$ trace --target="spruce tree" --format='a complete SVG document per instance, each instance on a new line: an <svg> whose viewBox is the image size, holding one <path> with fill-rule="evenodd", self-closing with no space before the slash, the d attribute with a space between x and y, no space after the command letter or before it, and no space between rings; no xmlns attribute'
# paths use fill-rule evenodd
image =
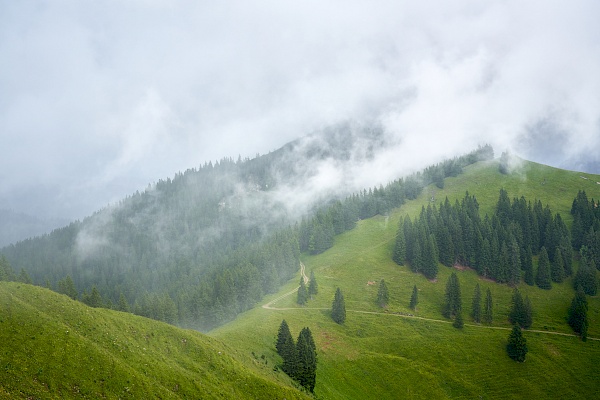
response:
<svg viewBox="0 0 600 400"><path fill-rule="evenodd" d="M579 334L582 340L586 342L587 338L588 316L587 317L588 309L588 305L586 296L582 286L579 285L570 307L568 311L568 315L567 319L569 324L576 333Z"/></svg>
<svg viewBox="0 0 600 400"><path fill-rule="evenodd" d="M565 275L563 257L560 248L557 246L555 250L554 259L551 264L551 278L553 282L560 283L563 281Z"/></svg>
<svg viewBox="0 0 600 400"><path fill-rule="evenodd" d="M521 327L523 327L525 319L525 308L522 296L516 287L513 292L512 299L512 303L508 318L510 322L514 325L518 325Z"/></svg>
<svg viewBox="0 0 600 400"><path fill-rule="evenodd" d="M483 312L483 322L487 324L491 324L493 320L493 305L492 296L491 292L489 288L487 288L486 293L486 297L485 304Z"/></svg>
<svg viewBox="0 0 600 400"><path fill-rule="evenodd" d="M527 285L532 286L535 284L533 269L533 265L532 256L531 246L527 246L524 254L522 258L522 262L521 264L524 271L524 281Z"/></svg>
<svg viewBox="0 0 600 400"><path fill-rule="evenodd" d="M310 279L308 289L308 293L311 298L315 295L318 294L318 285L313 270L311 270L310 277Z"/></svg>
<svg viewBox="0 0 600 400"><path fill-rule="evenodd" d="M413 310L415 310L418 303L418 290L416 286L417 285L414 285L410 301L409 307Z"/></svg>
<svg viewBox="0 0 600 400"><path fill-rule="evenodd" d="M581 285L585 294L592 296L596 295L598 287L598 282L595 262L590 256L587 246L583 245L580 250L580 264L573 280L573 285L576 290Z"/></svg>
<svg viewBox="0 0 600 400"><path fill-rule="evenodd" d="M400 218L397 231L395 244L393 256L393 261L399 265L403 265L406 258L406 244L403 218Z"/></svg>
<svg viewBox="0 0 600 400"><path fill-rule="evenodd" d="M307 303L308 297L308 292L306 286L304 282L304 278L302 276L300 280L300 285L298 289L297 296L297 303L300 305L304 305Z"/></svg>
<svg viewBox="0 0 600 400"><path fill-rule="evenodd" d="M346 314L345 303L343 295L339 287L338 287L335 293L334 299L332 305L331 317L335 322L339 324L343 324L346 318Z"/></svg>
<svg viewBox="0 0 600 400"><path fill-rule="evenodd" d="M118 300L117 310L120 311L126 312L130 312L129 304L128 304L126 299L123 293L121 292L119 296L119 302Z"/></svg>
<svg viewBox="0 0 600 400"><path fill-rule="evenodd" d="M285 341L283 345L283 349L281 354L283 361L282 370L289 376L296 379L298 368L298 357L297 348L294 342L293 338L290 333L290 335Z"/></svg>
<svg viewBox="0 0 600 400"><path fill-rule="evenodd" d="M379 286L377 295L377 299L376 301L379 306L383 308L384 307L388 304L389 300L389 294L387 286L384 280L385 279L382 279Z"/></svg>
<svg viewBox="0 0 600 400"><path fill-rule="evenodd" d="M442 311L443 316L447 318L451 318L461 311L462 307L461 295L460 288L460 284L457 276L454 271L449 278L446 285L445 302Z"/></svg>
<svg viewBox="0 0 600 400"><path fill-rule="evenodd" d="M472 304L472 311L471 315L474 322L479 323L481 322L481 292L479 283L477 283L474 292Z"/></svg>
<svg viewBox="0 0 600 400"><path fill-rule="evenodd" d="M458 311L456 314L455 319L452 326L458 329L462 329L464 327L464 323L462 315L462 311Z"/></svg>
<svg viewBox="0 0 600 400"><path fill-rule="evenodd" d="M313 392L316 381L316 370L317 362L316 347L310 329L305 326L300 333L297 342L297 349L298 359L296 375L295 377L301 385L311 392Z"/></svg>
<svg viewBox="0 0 600 400"><path fill-rule="evenodd" d="M281 322L278 332L276 344L276 349L279 355L283 357L283 353L284 345L287 339L292 337L291 334L289 327L285 319Z"/></svg>
<svg viewBox="0 0 600 400"><path fill-rule="evenodd" d="M522 334L521 328L515 324L508 338L507 348L507 352L510 358L518 362L524 362L528 351L526 340Z"/></svg>
<svg viewBox="0 0 600 400"><path fill-rule="evenodd" d="M548 290L552 287L551 283L550 268L550 264L546 248L542 247L540 251L538 262L538 267L535 279L536 285L541 288Z"/></svg>

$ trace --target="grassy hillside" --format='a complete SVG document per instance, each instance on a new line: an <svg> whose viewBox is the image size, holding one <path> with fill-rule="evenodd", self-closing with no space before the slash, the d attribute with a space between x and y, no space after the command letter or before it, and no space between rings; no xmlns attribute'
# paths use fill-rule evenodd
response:
<svg viewBox="0 0 600 400"><path fill-rule="evenodd" d="M505 348L510 326L507 320L512 288L482 279L470 270L457 271L461 283L465 328L458 330L440 316L446 281L453 269L441 267L436 281L430 281L391 261L397 222L401 214L415 216L433 196L434 201L461 199L466 191L477 196L482 213L492 213L500 188L505 188L511 198L523 195L529 200L540 200L562 215L569 227L572 221L569 211L577 190L585 189L589 197L600 199L600 176L564 171L524 161L520 169L509 175L499 175L497 162L472 165L461 176L445 179L445 189L429 188L417 199L408 203L387 217L378 217L363 221L353 230L337 237L335 246L321 255L302 257L308 271L314 270L319 286L319 294L303 308L296 306L294 294L272 303L276 309L256 308L241 315L233 322L213 331L212 335L243 351L264 351L270 364L280 361L274 350L274 339L281 320L286 319L295 337L303 326L311 327L317 345L318 361L316 395L324 399L412 398L595 398L600 388L596 373L600 358L600 340L582 342L574 335L564 319L574 293L570 278L547 291L521 284L518 288L531 299L534 315L531 330L523 332L528 341L529 351L525 364L516 363L506 356ZM492 328L471 323L469 317L474 286L479 283L484 291L490 287L494 301L494 320ZM341 287L346 299L347 319L343 327L334 323L328 313L336 287ZM600 339L600 297L589 299L590 337ZM376 307L377 283L384 278L390 291L390 303L386 310ZM419 303L415 312L407 308L414 284L419 288ZM267 301L292 291L297 285L298 276Z"/></svg>
<svg viewBox="0 0 600 400"><path fill-rule="evenodd" d="M308 397L293 387L291 382L283 373L273 372L273 367L262 359L233 349L220 341L192 331L179 329L169 325L124 313L101 309L94 309L43 288L17 283L0 282L0 398L184 398L207 399L276 398L299 399Z"/></svg>

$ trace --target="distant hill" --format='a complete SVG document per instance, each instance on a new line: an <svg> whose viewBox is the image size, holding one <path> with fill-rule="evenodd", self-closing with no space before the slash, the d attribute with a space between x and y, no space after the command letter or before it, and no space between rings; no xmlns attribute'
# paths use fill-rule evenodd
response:
<svg viewBox="0 0 600 400"><path fill-rule="evenodd" d="M63 226L68 222L64 220L51 220L43 219L22 213L18 213L11 210L4 209L0 209L0 248L31 237L38 236L49 232L58 227Z"/></svg>
<svg viewBox="0 0 600 400"><path fill-rule="evenodd" d="M251 159L223 159L215 163L209 162L151 185L144 191L135 194L86 218L42 236L24 240L1 250L17 273L23 270L34 283L67 293L66 287L74 286L73 297L87 300L92 293L100 295L102 306L120 309L185 327L207 330L233 318L239 313L252 307L266 294L274 292L298 270L300 251L321 252L332 245L334 235L353 227L357 220L388 212L407 198L413 198L429 182L443 183L444 177L459 175L463 167L494 154L488 145L466 155L428 168L424 172L358 193L351 193L343 174L331 177L331 171L352 171L371 159L388 145L385 134L379 126L343 124L293 142L271 153ZM340 204L348 196L350 201Z"/></svg>
<svg viewBox="0 0 600 400"><path fill-rule="evenodd" d="M239 351L219 341L193 331L182 330L163 323L120 312L92 308L46 289L19 283L0 282L0 365L0 398L138 398L252 399L275 398L301 399L309 397L297 390L283 373L273 372L273 365L266 364L264 360Z"/></svg>
<svg viewBox="0 0 600 400"><path fill-rule="evenodd" d="M247 352L263 343L270 343L282 320L286 320L294 336L305 325L311 329L316 342L318 362L315 395L323 399L395 399L399 398L432 399L480 398L485 399L596 398L600 387L596 372L600 357L600 296L588 296L589 338L585 343L575 335L565 319L574 294L572 276L546 290L520 282L516 288L532 301L533 323L530 329L522 331L529 349L525 363L517 363L507 356L506 345L511 326L508 318L514 288L477 275L476 271L461 266L447 267L440 264L436 279L430 280L406 266L399 266L392 260L399 218L407 216L418 217L423 207L438 206L448 198L451 203L462 200L467 192L478 200L481 217L494 214L501 188L506 190L510 199L524 197L529 201L539 200L554 213L560 213L569 229L573 227L572 204L579 191L586 191L588 198L600 199L600 176L558 169L514 158L508 173L500 174L498 160L476 163L465 168L462 174L444 179L443 189L433 184L424 188L420 195L388 213L359 221L354 229L337 236L331 248L318 255L303 254L301 258L308 274L312 270L318 283L318 294L303 307L296 303L298 273L279 292L264 299L265 307L256 307L208 334ZM453 328L452 321L442 316L446 284L452 271L458 275L462 296L462 309L465 325L462 329ZM493 321L490 325L473 322L471 315L474 290L478 283L483 293L489 288L493 301ZM343 325L338 325L329 316L336 288L344 294L347 318ZM382 309L376 301L381 279L386 281L390 302ZM418 288L418 302L415 311L408 307L414 285ZM267 355L275 362L281 360L272 348ZM579 268L579 257L575 256L574 268Z"/></svg>

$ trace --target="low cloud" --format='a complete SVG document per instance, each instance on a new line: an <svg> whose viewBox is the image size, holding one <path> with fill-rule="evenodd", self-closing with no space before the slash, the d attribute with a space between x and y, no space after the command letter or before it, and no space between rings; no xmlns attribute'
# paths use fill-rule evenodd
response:
<svg viewBox="0 0 600 400"><path fill-rule="evenodd" d="M0 7L0 125L4 154L0 161L0 207L45 216L80 218L168 175L228 156L264 154L300 137L348 121L379 126L385 134L385 144L371 154L351 154L352 163L324 157L294 197L301 200L342 181L352 188L372 186L490 142L499 154L504 150L540 162L573 169L600 166L600 155L590 149L600 148L600 37L595 16L600 15L600 5L593 0L543 4L512 1L485 4L478 1L401 3L321 2L284 3L167 1L83 4L75 1L43 4L33 1L5 2Z"/></svg>

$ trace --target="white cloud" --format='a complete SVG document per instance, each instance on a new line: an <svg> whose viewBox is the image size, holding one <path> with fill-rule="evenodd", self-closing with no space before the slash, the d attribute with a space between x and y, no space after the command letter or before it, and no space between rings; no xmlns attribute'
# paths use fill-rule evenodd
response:
<svg viewBox="0 0 600 400"><path fill-rule="evenodd" d="M80 217L157 179L220 157L252 156L272 150L297 137L343 120L379 120L395 138L396 147L386 149L372 164L341 173L367 185L375 172L382 180L468 150L481 143L492 143L498 152L508 148L520 155L559 166L583 165L580 160L588 156L597 162L599 155L589 151L600 146L600 34L595 20L600 8L596 1L548 2L483 2L467 0L456 2L334 2L224 1L46 2L23 1L0 4L0 132L4 155L0 160L0 206L43 214ZM331 177L341 172L325 169Z"/></svg>

